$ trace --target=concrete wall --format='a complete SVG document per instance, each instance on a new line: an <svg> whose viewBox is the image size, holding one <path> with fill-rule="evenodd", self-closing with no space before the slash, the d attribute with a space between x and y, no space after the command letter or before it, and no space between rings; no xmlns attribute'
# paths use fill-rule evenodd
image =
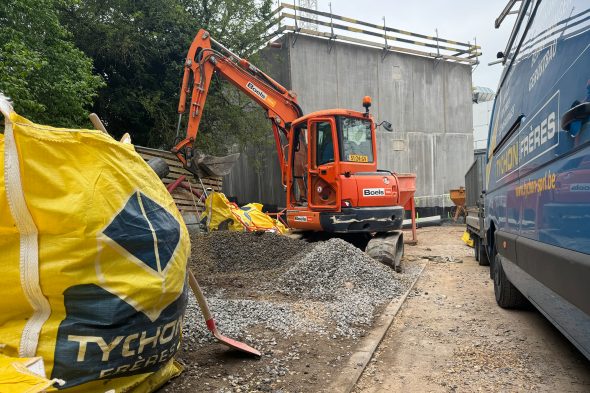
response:
<svg viewBox="0 0 590 393"><path fill-rule="evenodd" d="M265 49L264 55L272 70L271 75L298 94L298 100L305 113L323 109L344 108L362 110L362 96L369 95L373 98L371 111L377 121L387 120L392 123L395 132L378 131L378 161L380 169L387 169L397 172L417 172L417 193L419 206L447 206L451 202L441 195L464 184L464 175L473 160L473 126L471 92L471 66L405 54L389 52L384 56L382 50L345 43L335 42L329 52L328 40L299 35L293 46L293 34L282 37L283 49ZM225 181L226 190L245 197L257 197L259 202L284 205L284 198L277 200L275 191L259 190L256 194L251 191L258 183L270 186L269 181L279 178L278 166L272 165L258 174L250 174L242 167L238 173L232 173ZM249 187L238 186L238 181L251 183ZM280 180L272 185L279 189ZM277 161L273 153L271 165Z"/></svg>

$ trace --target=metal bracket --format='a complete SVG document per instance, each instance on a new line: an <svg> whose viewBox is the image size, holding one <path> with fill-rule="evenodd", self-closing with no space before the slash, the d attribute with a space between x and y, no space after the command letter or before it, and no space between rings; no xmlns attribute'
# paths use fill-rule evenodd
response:
<svg viewBox="0 0 590 393"><path fill-rule="evenodd" d="M442 59L442 57L440 53L439 42L438 30L437 28L435 29L436 37L437 54L435 57L434 69L436 69L439 63Z"/></svg>
<svg viewBox="0 0 590 393"><path fill-rule="evenodd" d="M332 6L330 1L329 5L330 13L330 28L331 34L328 41L328 53L331 53L332 48L337 36L334 33L333 25L332 10Z"/></svg>
<svg viewBox="0 0 590 393"><path fill-rule="evenodd" d="M301 29L298 25L297 11L297 7L295 3L295 0L293 0L294 21L295 25L294 34L294 38L292 44L291 42L291 47L294 47L298 37L298 35L301 30Z"/></svg>
<svg viewBox="0 0 590 393"><path fill-rule="evenodd" d="M480 63L478 55L477 46L477 40L475 36L474 39L474 45L469 49L473 48L475 52L476 61L475 64L472 65L472 72L475 70Z"/></svg>
<svg viewBox="0 0 590 393"><path fill-rule="evenodd" d="M387 39L387 34L385 17L383 15L383 34L385 42L385 45L382 52L381 60L383 61L385 58L389 53L389 47Z"/></svg>

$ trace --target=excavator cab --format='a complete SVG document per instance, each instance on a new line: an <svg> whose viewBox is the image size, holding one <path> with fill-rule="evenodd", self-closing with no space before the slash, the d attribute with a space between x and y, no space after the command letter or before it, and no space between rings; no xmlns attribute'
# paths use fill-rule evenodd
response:
<svg viewBox="0 0 590 393"><path fill-rule="evenodd" d="M400 229L403 216L403 208L398 206L399 194L397 178L390 171L377 171L376 154L376 135L374 122L368 111L364 113L339 109L315 112L295 120L291 126L289 146L292 148L287 156L287 221L292 228L310 230L347 233L354 232L385 232Z"/></svg>

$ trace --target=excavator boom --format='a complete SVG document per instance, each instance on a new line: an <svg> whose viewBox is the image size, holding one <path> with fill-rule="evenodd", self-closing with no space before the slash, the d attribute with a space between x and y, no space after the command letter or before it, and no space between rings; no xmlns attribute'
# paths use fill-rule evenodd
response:
<svg viewBox="0 0 590 393"><path fill-rule="evenodd" d="M246 60L238 56L210 37L209 33L205 30L201 29L195 37L189 49L184 66L184 72L178 107L180 127L182 115L187 112L187 98L190 94L190 102L188 106L188 121L186 135L172 150L188 170L195 172L196 163L194 162L193 145L197 135L212 77L215 72L235 86L265 110L267 118L271 121L279 159L281 166L285 162L279 133L283 133L288 141L288 124L303 114L297 102L296 96Z"/></svg>

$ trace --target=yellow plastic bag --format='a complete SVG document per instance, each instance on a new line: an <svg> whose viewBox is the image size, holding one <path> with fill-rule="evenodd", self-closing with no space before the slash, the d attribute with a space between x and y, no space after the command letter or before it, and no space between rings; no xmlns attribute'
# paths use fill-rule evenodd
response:
<svg viewBox="0 0 590 393"><path fill-rule="evenodd" d="M230 202L223 193L213 192L207 198L205 202L206 210L202 217L206 222L207 230L257 231L255 230L273 231L283 233L287 231L286 227L279 221L262 212L263 205L258 203L251 203L246 205L241 208Z"/></svg>
<svg viewBox="0 0 590 393"><path fill-rule="evenodd" d="M123 144L98 131L56 128L35 124L12 112L4 100L0 106L6 117L5 134L0 136L0 243L3 283L0 287L0 342L6 346L0 352L8 356L25 358L39 356L44 359L46 375L64 380L63 389L68 392L115 391L152 391L182 370L172 359L179 345L183 316L186 305L186 266L190 248L188 232L173 200L162 183L130 144Z"/></svg>

